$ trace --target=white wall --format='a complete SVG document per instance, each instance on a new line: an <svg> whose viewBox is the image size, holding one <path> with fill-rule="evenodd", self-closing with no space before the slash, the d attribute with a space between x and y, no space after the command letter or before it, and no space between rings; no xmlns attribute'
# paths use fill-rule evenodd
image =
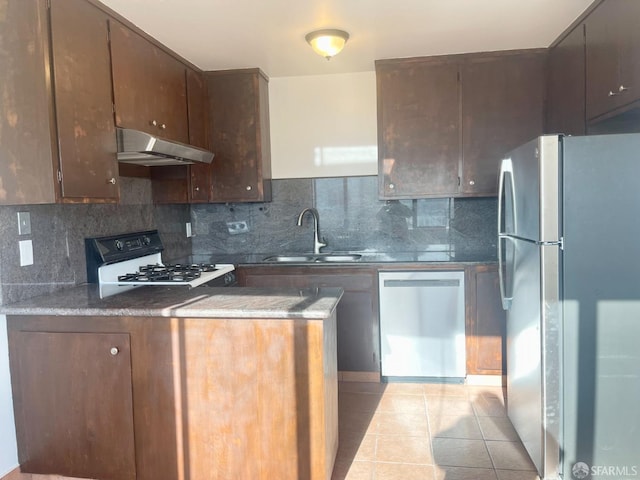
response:
<svg viewBox="0 0 640 480"><path fill-rule="evenodd" d="M357 73L328 75L272 78L269 82L269 102L270 116L272 173L273 179L292 178L377 175L377 141L376 86L375 71Z"/></svg>
<svg viewBox="0 0 640 480"><path fill-rule="evenodd" d="M0 315L0 478L18 466L16 439L13 411L9 367L7 338L6 319L5 315Z"/></svg>

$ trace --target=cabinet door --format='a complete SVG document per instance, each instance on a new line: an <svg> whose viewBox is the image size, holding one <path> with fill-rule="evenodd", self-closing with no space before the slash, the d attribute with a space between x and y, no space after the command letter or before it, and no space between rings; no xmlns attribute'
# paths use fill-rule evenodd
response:
<svg viewBox="0 0 640 480"><path fill-rule="evenodd" d="M155 166L150 168L150 177L152 181L152 192L154 204L185 204L189 202L188 193L188 184L189 168L185 165L173 165L171 166Z"/></svg>
<svg viewBox="0 0 640 480"><path fill-rule="evenodd" d="M586 135L586 127L585 97L586 93L585 70L585 47L584 24L581 24L569 33L563 40L550 50L548 60L547 83L547 103L545 132L550 134L559 133L570 135Z"/></svg>
<svg viewBox="0 0 640 480"><path fill-rule="evenodd" d="M639 26L640 20L640 3L636 0L626 0L622 1L617 1L617 7L619 11L617 22L619 28L620 42L619 52L620 58L620 70L619 87L624 89L619 96L620 105L626 105L634 101L640 100L640 30Z"/></svg>
<svg viewBox="0 0 640 480"><path fill-rule="evenodd" d="M209 117L210 139L209 145L215 155L211 168L211 184L210 202L240 202L271 201L269 136L268 123L268 92L266 79L255 69L235 72L207 72L207 86L209 101Z"/></svg>
<svg viewBox="0 0 640 480"><path fill-rule="evenodd" d="M497 195L497 184L499 165L504 154L543 133L544 92L545 78L545 52L480 57L464 63L462 67L463 160L462 193L469 195Z"/></svg>
<svg viewBox="0 0 640 480"><path fill-rule="evenodd" d="M52 159L55 154L53 107L50 96L49 55L49 42L46 0L0 0L0 86L2 93L0 104L0 205L54 203L56 199L55 190L55 178Z"/></svg>
<svg viewBox="0 0 640 480"><path fill-rule="evenodd" d="M587 62L586 66L587 88L587 118L591 119L640 99L640 66L638 60L640 53L640 32L638 28L638 20L640 16L640 3L636 0L606 0L593 11L586 21L586 42Z"/></svg>
<svg viewBox="0 0 640 480"><path fill-rule="evenodd" d="M187 92L189 123L189 140L190 144L204 148L208 148L208 102L206 80L203 73L198 72L188 69L186 78L187 84ZM191 203L204 203L208 202L211 185L211 175L212 165L194 165L189 166L190 174L189 196Z"/></svg>
<svg viewBox="0 0 640 480"><path fill-rule="evenodd" d="M16 331L12 329L9 333L9 349L19 455L22 472L61 475L70 477L128 479L136 479L133 425L130 351L128 334L64 333Z"/></svg>
<svg viewBox="0 0 640 480"><path fill-rule="evenodd" d="M309 275L309 287L340 287L344 289L344 293L337 307L337 345L338 371L373 372L380 372L380 353L379 348L380 342L378 322L376 313L377 309L374 293L373 275L369 274L336 274L332 275L314 274Z"/></svg>
<svg viewBox="0 0 640 480"><path fill-rule="evenodd" d="M118 175L115 128L113 117L113 108L107 16L85 0L51 0L51 17L53 65L60 167L62 180L61 195L65 201L99 200L116 202L119 197L119 188L116 182Z"/></svg>
<svg viewBox="0 0 640 480"><path fill-rule="evenodd" d="M379 197L388 199L448 196L458 194L460 151L460 135L459 113L460 99L457 63L409 62L405 64L390 64L378 63L376 66L378 109Z"/></svg>
<svg viewBox="0 0 640 480"><path fill-rule="evenodd" d="M467 295L467 374L483 374L502 375L506 373L505 368L506 359L503 354L506 338L506 316L501 304L499 290L497 268L493 267L475 267L468 276Z"/></svg>
<svg viewBox="0 0 640 480"><path fill-rule="evenodd" d="M189 143L186 91L185 68L183 64L136 33L116 21L110 20L110 33L116 126L135 129L184 143Z"/></svg>

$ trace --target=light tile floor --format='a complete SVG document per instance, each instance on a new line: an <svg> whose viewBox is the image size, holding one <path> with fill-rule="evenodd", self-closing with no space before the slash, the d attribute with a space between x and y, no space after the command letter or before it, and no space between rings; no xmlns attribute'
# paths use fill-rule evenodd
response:
<svg viewBox="0 0 640 480"><path fill-rule="evenodd" d="M500 387L481 387L445 384L417 384L340 382L339 387L339 450L331 480L538 480L534 466L528 457L506 415L503 391Z"/></svg>

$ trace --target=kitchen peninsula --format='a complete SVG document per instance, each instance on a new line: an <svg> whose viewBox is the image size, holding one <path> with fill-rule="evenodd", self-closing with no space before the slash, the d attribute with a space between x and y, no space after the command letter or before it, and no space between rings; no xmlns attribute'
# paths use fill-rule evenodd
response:
<svg viewBox="0 0 640 480"><path fill-rule="evenodd" d="M96 285L83 285L1 308L8 321L10 358L20 462L23 472L57 474L74 477L169 480L195 478L330 479L338 444L336 337L336 306L343 293L339 288L308 289L143 287L102 299Z"/></svg>

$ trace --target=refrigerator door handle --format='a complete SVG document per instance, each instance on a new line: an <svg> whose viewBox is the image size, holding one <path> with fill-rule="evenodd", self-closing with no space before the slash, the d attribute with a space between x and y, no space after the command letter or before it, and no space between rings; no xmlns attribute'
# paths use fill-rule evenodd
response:
<svg viewBox="0 0 640 480"><path fill-rule="evenodd" d="M503 242L510 238L508 233L515 234L516 220L516 209L513 176L513 164L511 158L504 158L501 163L499 176L498 195L498 264L499 282L502 306L504 310L509 310L511 304L512 298L507 296L506 290L503 255ZM509 194L509 198L511 210L512 232L506 232L508 229L504 217L505 213L503 209L506 205L505 188L506 181L510 183ZM503 223L505 231L503 233Z"/></svg>
<svg viewBox="0 0 640 480"><path fill-rule="evenodd" d="M516 206L513 177L513 164L511 158L506 158L501 161L498 186L498 235L505 234L516 234L516 228L517 224L516 217ZM505 223L504 230L503 232L504 214L503 206L506 206L505 189L505 185L508 181L510 185L510 196L509 200L511 205L511 214L513 231L509 231Z"/></svg>
<svg viewBox="0 0 640 480"><path fill-rule="evenodd" d="M509 241L509 240L513 241L514 239L508 236L500 234L498 238L498 266L499 282L501 301L503 310L509 310L512 302L512 296L506 297L506 291L505 276L504 271L505 265L503 259L503 242Z"/></svg>

